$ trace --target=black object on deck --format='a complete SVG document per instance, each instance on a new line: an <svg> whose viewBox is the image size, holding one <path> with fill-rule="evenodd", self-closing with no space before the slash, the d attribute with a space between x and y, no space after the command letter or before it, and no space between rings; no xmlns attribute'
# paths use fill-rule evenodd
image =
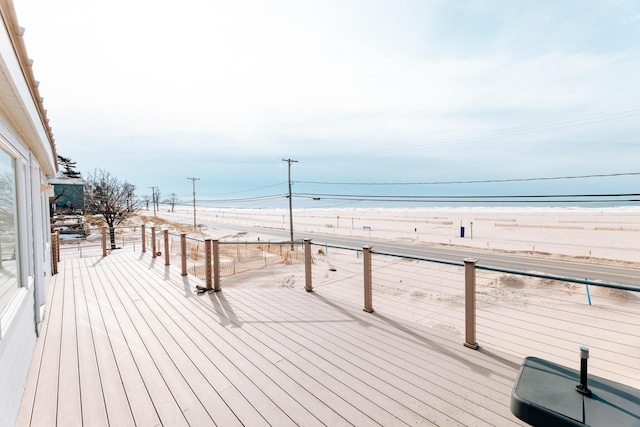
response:
<svg viewBox="0 0 640 427"><path fill-rule="evenodd" d="M586 357L581 357L581 363L584 367L582 378L580 372L536 357L526 357L522 364L511 395L511 412L520 419L534 426L575 426L640 427L640 390L609 380L589 375L589 384L587 388L586 373ZM581 356L585 354L581 347Z"/></svg>

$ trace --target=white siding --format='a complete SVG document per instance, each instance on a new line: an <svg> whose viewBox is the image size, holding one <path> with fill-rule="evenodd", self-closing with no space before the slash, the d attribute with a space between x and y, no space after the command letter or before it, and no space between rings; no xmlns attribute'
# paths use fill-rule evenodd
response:
<svg viewBox="0 0 640 427"><path fill-rule="evenodd" d="M13 426L17 415L37 337L37 333L51 270L48 203L45 187L48 177L55 173L54 147L49 140L48 125L43 123L41 101L35 86L19 29L11 0L0 0L0 101L0 150L14 160L15 198L17 226L11 230L17 240L17 249L10 261L15 265L15 276L18 280L4 309L0 311L0 427Z"/></svg>

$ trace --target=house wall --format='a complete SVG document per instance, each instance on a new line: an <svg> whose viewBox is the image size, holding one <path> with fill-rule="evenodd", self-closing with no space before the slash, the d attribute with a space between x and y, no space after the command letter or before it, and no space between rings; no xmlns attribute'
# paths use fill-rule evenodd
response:
<svg viewBox="0 0 640 427"><path fill-rule="evenodd" d="M1 289L4 297L0 306L0 426L13 425L13 419L17 413L42 314L44 310L45 298L51 275L51 265L50 236L48 222L48 203L40 190L45 179L37 162L32 156L23 156L20 150L15 150L15 142L10 144L0 127L0 156L4 159L10 158L13 166L15 203L13 206L0 201L0 209L13 209L12 221L15 227L2 227L2 255L0 273ZM4 119L0 113L0 123Z"/></svg>
<svg viewBox="0 0 640 427"><path fill-rule="evenodd" d="M14 245L8 245L7 231L3 231L2 265L0 269L0 278L4 284L4 295L8 295L0 306L0 426L12 426L15 419L26 380L28 369L42 317L45 310L46 295L51 276L51 246L48 219L48 201L46 195L41 189L45 187L46 180L37 161L31 155L23 156L24 147L20 150L15 149L16 142L9 144L0 124L0 156L8 156L12 158L15 181L15 192L14 221L15 226L12 231L15 241ZM0 113L0 123L4 119ZM8 281L13 276L15 281Z"/></svg>
<svg viewBox="0 0 640 427"><path fill-rule="evenodd" d="M11 0L0 0L0 262L0 427L14 425L23 393L27 375L42 318L46 313L46 295L52 273L48 199L49 193L48 178L54 175L56 170L55 147L26 52Z"/></svg>
<svg viewBox="0 0 640 427"><path fill-rule="evenodd" d="M0 427L14 427L20 404L33 351L36 343L36 331L34 325L34 312L33 308L34 296L34 288L33 286L19 299L20 304L16 309L14 316L11 320L11 324L4 333L0 349Z"/></svg>

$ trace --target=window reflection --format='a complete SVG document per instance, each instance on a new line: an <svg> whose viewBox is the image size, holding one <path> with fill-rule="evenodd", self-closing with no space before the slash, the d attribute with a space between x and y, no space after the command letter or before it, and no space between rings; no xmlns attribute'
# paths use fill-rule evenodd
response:
<svg viewBox="0 0 640 427"><path fill-rule="evenodd" d="M16 211L15 171L14 162L12 158L2 151L0 151L0 315L4 314L5 310L12 299L19 289L19 281L17 267L18 249L17 240Z"/></svg>

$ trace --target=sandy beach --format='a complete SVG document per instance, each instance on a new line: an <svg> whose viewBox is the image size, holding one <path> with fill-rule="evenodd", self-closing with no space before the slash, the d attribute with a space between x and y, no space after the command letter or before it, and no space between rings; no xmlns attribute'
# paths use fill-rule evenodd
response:
<svg viewBox="0 0 640 427"><path fill-rule="evenodd" d="M294 231L317 234L320 238L324 235L356 236L426 245L448 245L479 249L521 252L533 256L575 257L581 259L590 258L612 263L623 262L640 263L640 207L620 208L455 208L377 209L373 208L353 209L293 209ZM231 229L236 225L264 228L255 232L255 237L268 234L268 229L289 230L289 212L285 209L220 209L204 208L197 211L198 223L216 222L216 227L221 229L217 237L224 237L226 225ZM184 209L171 214L162 211L163 218L193 218L192 210ZM460 236L464 226L464 237Z"/></svg>

